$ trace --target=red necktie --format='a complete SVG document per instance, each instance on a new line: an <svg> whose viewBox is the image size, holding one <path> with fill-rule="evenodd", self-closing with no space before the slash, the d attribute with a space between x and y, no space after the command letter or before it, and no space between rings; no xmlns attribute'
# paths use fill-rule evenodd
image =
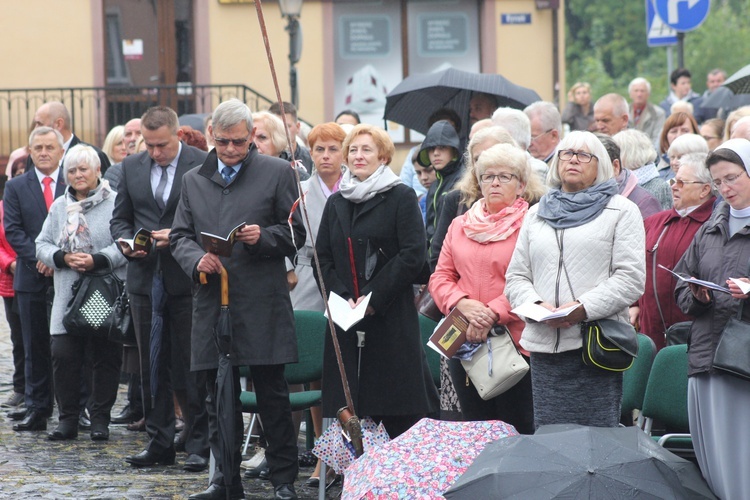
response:
<svg viewBox="0 0 750 500"><path fill-rule="evenodd" d="M52 205L54 198L53 192L51 186L53 179L50 177L45 177L42 181L44 185L43 195L46 203L47 211L49 211L51 205Z"/></svg>

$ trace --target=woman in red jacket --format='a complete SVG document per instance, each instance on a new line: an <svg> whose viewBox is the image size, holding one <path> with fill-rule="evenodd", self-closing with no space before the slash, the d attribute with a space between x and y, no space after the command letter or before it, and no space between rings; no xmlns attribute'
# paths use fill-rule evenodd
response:
<svg viewBox="0 0 750 500"><path fill-rule="evenodd" d="M498 144L484 151L474 165L482 196L465 214L454 219L446 235L436 269L430 279L429 290L441 311L446 315L456 306L470 322L466 343L483 343L498 326L507 326L516 345L523 355L528 357L528 353L520 347L519 341L524 327L523 321L510 311L511 307L504 294L505 274L513 253L520 228L529 205L522 197L531 172L524 152L508 144ZM464 418L468 420L502 420L513 425L522 433L534 433L534 427L530 372L516 385L506 392L488 401L482 400L469 380L459 360L451 358L449 366Z"/></svg>

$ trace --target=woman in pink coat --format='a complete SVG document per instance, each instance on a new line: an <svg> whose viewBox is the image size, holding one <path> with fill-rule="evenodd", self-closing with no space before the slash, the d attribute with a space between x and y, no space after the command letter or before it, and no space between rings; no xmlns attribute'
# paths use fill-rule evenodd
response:
<svg viewBox="0 0 750 500"><path fill-rule="evenodd" d="M429 289L440 310L446 315L456 306L469 320L470 326L467 335L467 343L485 342L488 336L501 331L500 326L507 327L516 345L524 356L529 356L519 343L524 324L522 320L510 312L511 307L504 293L506 271L514 250L519 231L529 204L521 197L531 174L524 152L510 145L498 144L483 152L474 166L483 196L465 214L454 219L446 235L436 269L430 280ZM534 433L530 372L509 391L487 401L482 400L468 378L459 360L453 359L448 363L465 420L502 420L513 425L522 433Z"/></svg>

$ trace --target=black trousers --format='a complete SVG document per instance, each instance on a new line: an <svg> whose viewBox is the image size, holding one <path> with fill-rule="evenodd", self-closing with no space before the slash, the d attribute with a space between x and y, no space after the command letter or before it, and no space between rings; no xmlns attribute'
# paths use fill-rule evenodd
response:
<svg viewBox="0 0 750 500"><path fill-rule="evenodd" d="M77 422L81 408L82 367L88 349L91 353L91 375L90 396L88 400L88 406L92 423L108 425L110 421L110 413L117 396L122 355L122 346L103 338L90 338L66 334L52 336L52 359L54 378L55 395L58 405L60 422Z"/></svg>
<svg viewBox="0 0 750 500"><path fill-rule="evenodd" d="M25 394L25 359L22 330L20 316L18 310L14 297L3 297L6 320L9 327L12 346L12 351L14 370L12 381L13 389L15 393Z"/></svg>
<svg viewBox="0 0 750 500"><path fill-rule="evenodd" d="M533 402L530 371L514 386L506 392L486 401L481 398L476 389L467 376L463 367L458 359L450 359L448 364L452 380L460 403L463 416L465 421L492 420L501 420L514 426L520 434L533 434L535 430L534 421Z"/></svg>
<svg viewBox="0 0 750 500"><path fill-rule="evenodd" d="M172 359L180 359L185 368L190 366L192 314L192 297L188 295L168 295L163 315L162 342L156 370L156 392L152 396L151 387L152 372L150 358L150 342L152 313L151 300L148 295L130 294L131 307L140 357L142 397L147 430L150 440L147 448L151 453L161 454L174 446L175 422L172 379L173 375L180 373L182 369L173 366ZM197 385L198 374L190 374L185 381L188 404L183 410L186 415L186 425L190 425L186 445L186 452L207 456L208 446L208 417L205 407L206 392L204 384Z"/></svg>
<svg viewBox="0 0 750 500"><path fill-rule="evenodd" d="M52 406L52 375L49 325L48 321L47 290L39 292L17 292L15 297L18 303L22 332L25 361L25 400L27 409L51 414ZM79 384L76 389L81 389Z"/></svg>
<svg viewBox="0 0 750 500"><path fill-rule="evenodd" d="M284 375L284 365L250 365L250 372L257 397L259 412L268 446L265 453L271 476L271 481L274 486L286 483L294 483L298 473L298 448L292 418L288 388ZM240 377L238 368L234 366L232 375L235 394L236 394L234 420L236 432L234 442L234 470L226 471L221 459L218 429L218 419L227 416L217 416L216 407L216 382L217 370L206 370L206 386L208 393L207 404L209 419L209 438L211 449L216 461L216 469L212 482L220 485L224 485L224 473L231 474L233 486L241 484L240 473L241 451L243 440L243 427L242 410L240 400Z"/></svg>

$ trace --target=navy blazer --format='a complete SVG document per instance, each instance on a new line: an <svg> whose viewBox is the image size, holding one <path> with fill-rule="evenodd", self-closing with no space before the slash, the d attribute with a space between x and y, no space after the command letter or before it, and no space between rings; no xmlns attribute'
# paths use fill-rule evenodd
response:
<svg viewBox="0 0 750 500"><path fill-rule="evenodd" d="M14 290L21 292L41 292L50 284L50 280L36 270L36 254L35 239L41 231L47 216L47 209L44 199L42 187L39 182L35 168L9 181L5 186L4 199L5 214L4 223L7 240L17 254L16 272L14 278ZM58 175L54 196L56 198L63 194L66 188L61 166L58 170Z"/></svg>
<svg viewBox="0 0 750 500"><path fill-rule="evenodd" d="M182 176L191 169L201 165L205 160L207 153L183 143L171 191L164 212L159 211L150 186L152 160L146 151L126 157L122 163L122 176L118 186L116 200L110 227L113 238L131 238L138 229L142 228L152 231L171 227L181 192ZM151 293L153 274L157 267L157 262L161 266L166 291L173 295L190 295L192 291L192 281L175 261L168 247L158 250L153 250L147 257L129 259L127 275L127 287L129 292L147 295Z"/></svg>

